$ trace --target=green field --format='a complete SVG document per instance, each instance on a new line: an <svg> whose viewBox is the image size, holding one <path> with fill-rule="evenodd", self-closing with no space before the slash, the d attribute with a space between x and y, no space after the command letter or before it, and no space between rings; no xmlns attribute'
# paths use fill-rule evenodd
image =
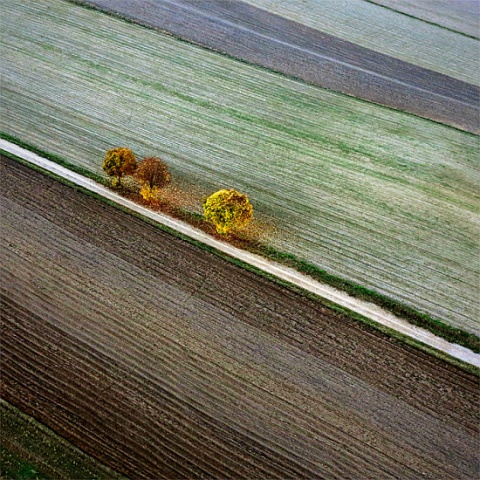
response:
<svg viewBox="0 0 480 480"><path fill-rule="evenodd" d="M61 479L69 480L118 479L125 478L100 463L84 453L46 427L0 398L1 435L0 440L0 478L21 480L48 479L56 480Z"/></svg>
<svg viewBox="0 0 480 480"><path fill-rule="evenodd" d="M477 319L479 206L478 137L422 119L313 87L205 50L158 33L67 2L39 0L26 5L10 0L3 1L2 92L1 130L97 173L106 149L120 145L131 147L138 155L159 154L170 164L174 175L196 182L202 192L233 186L248 193L259 215L277 222L278 236L271 240L278 249L296 254L320 267L402 301L474 333L480 333Z"/></svg>
<svg viewBox="0 0 480 480"><path fill-rule="evenodd" d="M346 3L334 0L245 0L247 3L359 45L394 57L419 66L445 74L476 85L480 83L479 41L465 36L382 7L364 0L350 0ZM478 35L478 22L473 21L471 28L476 28ZM460 20L454 20L451 26L455 27ZM423 6L428 11L429 4ZM439 8L430 6L433 11ZM417 4L426 4L423 0Z"/></svg>
<svg viewBox="0 0 480 480"><path fill-rule="evenodd" d="M479 18L480 10L478 0L423 0L419 2L415 0L366 0L386 7L443 27L478 39L480 38L479 23Z"/></svg>

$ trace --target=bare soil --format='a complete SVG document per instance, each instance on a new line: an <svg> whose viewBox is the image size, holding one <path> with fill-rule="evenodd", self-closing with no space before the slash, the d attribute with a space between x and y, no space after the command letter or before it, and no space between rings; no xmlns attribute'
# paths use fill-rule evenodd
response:
<svg viewBox="0 0 480 480"><path fill-rule="evenodd" d="M154 2L147 0L132 2L128 0L81 0L76 3L90 4L147 26L169 32L181 38L233 56L303 80L309 83L408 112L474 133L480 133L479 112L480 91L478 87L442 74L411 64L357 45L239 1L231 2L221 2L214 0L158 0Z"/></svg>
<svg viewBox="0 0 480 480"><path fill-rule="evenodd" d="M99 201L14 162L2 157L1 228L2 315L1 332L1 396L107 465L132 478L415 478L470 479L479 476L478 435L478 378L391 339L347 317L240 268Z"/></svg>

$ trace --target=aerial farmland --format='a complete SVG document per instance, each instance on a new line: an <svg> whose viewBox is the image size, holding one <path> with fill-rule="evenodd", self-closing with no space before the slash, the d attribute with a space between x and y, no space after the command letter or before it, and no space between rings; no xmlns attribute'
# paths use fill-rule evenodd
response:
<svg viewBox="0 0 480 480"><path fill-rule="evenodd" d="M420 478L471 479L480 475L478 453L480 338L479 308L480 118L479 5L474 1L413 4L405 0L231 1L127 1L3 0L2 7L1 110L1 377L1 476L7 478L280 478ZM105 176L105 154L118 146L130 149L138 159L160 157L169 170L163 201L172 220L162 224L135 189L135 173L120 190ZM254 211L250 227L226 235L209 225L205 198L222 189L246 193ZM338 302L297 282L291 271L338 291ZM406 325L403 330L378 324L367 307ZM448 345L439 349L424 340L418 328ZM108 197L78 180L80 176L112 192ZM215 248L215 241L244 250L244 257L226 248ZM250 255L278 269L270 270L249 262ZM25 151L38 155L34 166ZM186 228L201 229L191 238Z"/></svg>

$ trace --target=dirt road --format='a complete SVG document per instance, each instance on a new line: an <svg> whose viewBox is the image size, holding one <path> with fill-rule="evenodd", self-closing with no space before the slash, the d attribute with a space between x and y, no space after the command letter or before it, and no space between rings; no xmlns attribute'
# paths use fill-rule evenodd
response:
<svg viewBox="0 0 480 480"><path fill-rule="evenodd" d="M327 308L242 269L6 158L2 158L1 233L2 309L1 396L36 418L108 465L133 478L419 478L468 479L478 476L478 379L417 350L403 346Z"/></svg>
<svg viewBox="0 0 480 480"><path fill-rule="evenodd" d="M343 292L315 280L295 270L273 262L235 247L227 243L219 241L183 222L177 220L161 213L154 212L122 197L98 183L7 141L0 139L0 148L10 152L30 162L121 205L129 209L216 249L277 277L360 314L378 323L386 326L448 354L453 357L480 368L480 354L476 354L464 347L449 342L424 329L414 326L377 306L350 296Z"/></svg>
<svg viewBox="0 0 480 480"><path fill-rule="evenodd" d="M213 0L143 0L139 2L124 0L89 0L87 3L155 28L172 33L181 38L233 56L306 81L310 83L431 119L475 133L480 133L479 112L480 91L478 87L439 73L434 72L354 44L241 2L220 2Z"/></svg>

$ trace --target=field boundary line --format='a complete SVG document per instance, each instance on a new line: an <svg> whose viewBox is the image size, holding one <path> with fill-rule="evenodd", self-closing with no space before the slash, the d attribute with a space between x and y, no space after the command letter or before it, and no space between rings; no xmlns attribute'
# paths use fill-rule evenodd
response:
<svg viewBox="0 0 480 480"><path fill-rule="evenodd" d="M376 323L384 326L423 344L433 348L467 364L480 368L480 354L476 354L467 348L449 342L420 327L415 326L374 304L354 298L346 293L319 282L293 269L238 248L213 238L200 230L160 212L155 212L123 197L102 185L17 145L0 138L0 149L17 156L30 163L107 199L127 209L150 219L181 234L275 277L363 316Z"/></svg>
<svg viewBox="0 0 480 480"><path fill-rule="evenodd" d="M364 0L367 2L390 11L428 24L451 32L457 34L464 36L468 38L476 40L480 40L480 37L472 35L438 23L419 17L418 17L413 14L398 10L393 7L379 3L374 0Z"/></svg>

